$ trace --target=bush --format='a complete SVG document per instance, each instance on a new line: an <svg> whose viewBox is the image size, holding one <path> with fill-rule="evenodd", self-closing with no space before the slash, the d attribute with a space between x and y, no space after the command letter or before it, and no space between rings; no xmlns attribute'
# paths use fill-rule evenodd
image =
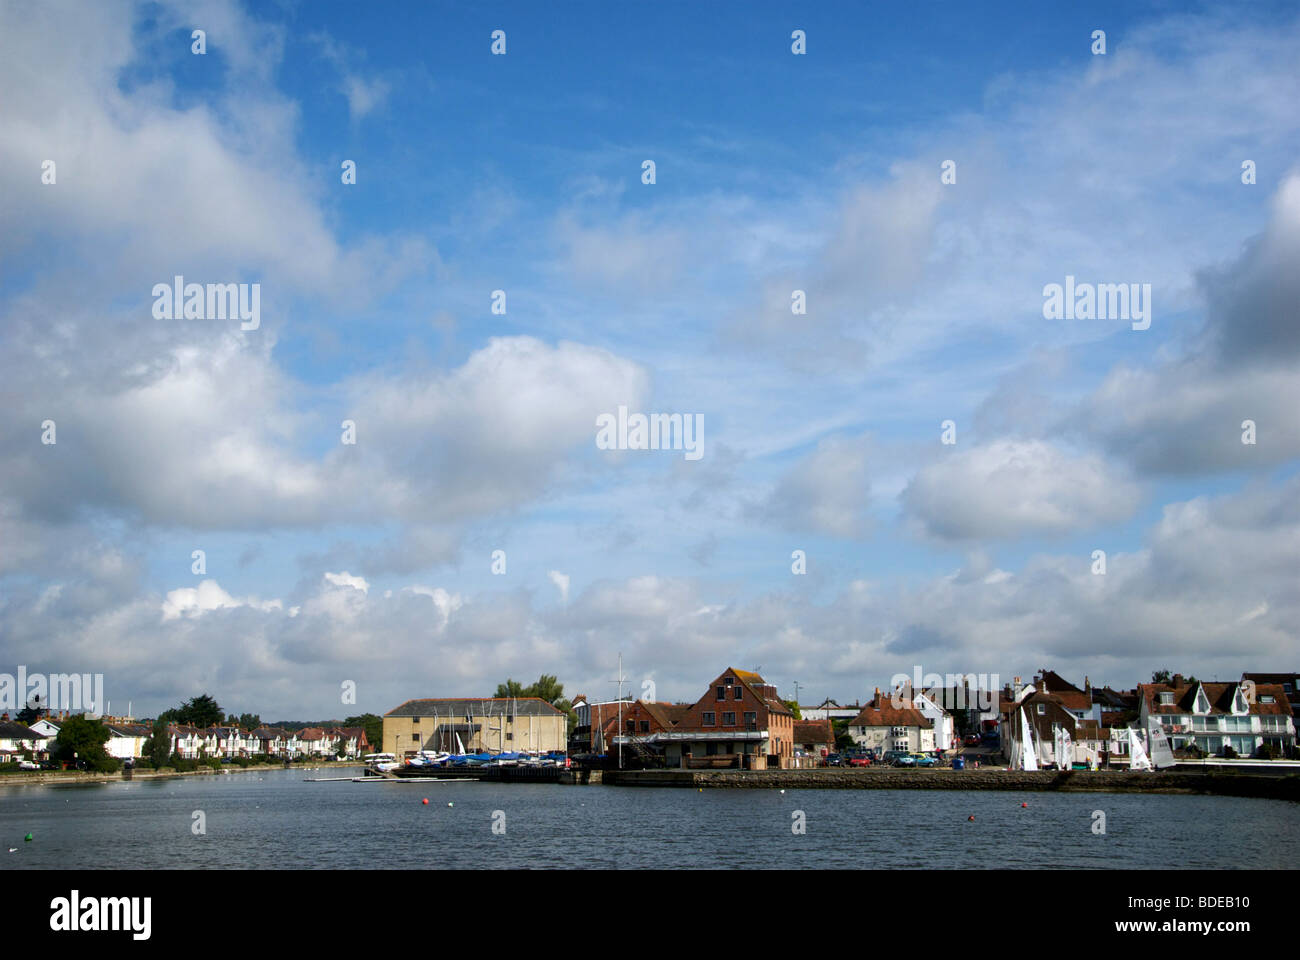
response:
<svg viewBox="0 0 1300 960"><path fill-rule="evenodd" d="M219 771L222 766L222 762L220 758L216 757L205 757L202 762L211 769Z"/></svg>
<svg viewBox="0 0 1300 960"><path fill-rule="evenodd" d="M198 760L184 758L177 753L173 753L168 761L166 765L174 769L178 772L191 772L198 769Z"/></svg>

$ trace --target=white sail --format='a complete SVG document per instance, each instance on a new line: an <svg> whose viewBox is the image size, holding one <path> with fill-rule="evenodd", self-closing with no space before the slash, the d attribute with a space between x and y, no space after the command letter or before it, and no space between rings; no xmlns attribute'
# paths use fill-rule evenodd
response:
<svg viewBox="0 0 1300 960"><path fill-rule="evenodd" d="M1072 739L1067 729L1061 727L1059 731L1059 742L1057 763L1059 768L1065 770L1073 770L1074 755Z"/></svg>
<svg viewBox="0 0 1300 960"><path fill-rule="evenodd" d="M1150 754L1152 762L1157 769L1162 769L1174 766L1176 762L1166 736L1158 720L1153 717L1149 719L1148 737L1151 747Z"/></svg>
<svg viewBox="0 0 1300 960"><path fill-rule="evenodd" d="M1128 732L1130 756L1130 770L1152 770L1152 765L1146 751L1137 735L1136 730L1129 728Z"/></svg>
<svg viewBox="0 0 1300 960"><path fill-rule="evenodd" d="M1022 707L1019 712L1022 734L1022 738L1019 748L1021 761L1019 768L1028 771L1035 771L1039 769L1033 744L1031 729Z"/></svg>
<svg viewBox="0 0 1300 960"><path fill-rule="evenodd" d="M1031 726L1030 732L1034 745L1035 753L1040 769L1045 768L1054 762L1053 750L1042 738L1037 729Z"/></svg>

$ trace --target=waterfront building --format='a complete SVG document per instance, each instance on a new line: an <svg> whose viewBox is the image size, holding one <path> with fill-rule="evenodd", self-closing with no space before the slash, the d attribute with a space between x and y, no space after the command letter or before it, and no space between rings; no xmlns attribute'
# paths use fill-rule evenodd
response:
<svg viewBox="0 0 1300 960"><path fill-rule="evenodd" d="M153 734L149 727L132 723L109 722L105 723L111 735L104 746L110 756L124 760L142 758L145 743Z"/></svg>
<svg viewBox="0 0 1300 960"><path fill-rule="evenodd" d="M35 758L45 752L49 741L48 735L40 733L27 725L8 720L7 715L0 722L0 762L9 762L22 758L23 752L31 752Z"/></svg>
<svg viewBox="0 0 1300 960"><path fill-rule="evenodd" d="M880 689L876 687L873 699L850 721L848 732L858 747L873 750L879 755L891 750L899 750L911 753L936 750L933 721L922 713L908 697L882 697Z"/></svg>
<svg viewBox="0 0 1300 960"><path fill-rule="evenodd" d="M792 733L796 754L819 761L828 754L835 751L835 736L831 719L806 719L793 721Z"/></svg>
<svg viewBox="0 0 1300 960"><path fill-rule="evenodd" d="M1254 683L1252 689L1244 681L1226 682L1186 681L1181 674L1175 674L1169 683L1139 684L1139 730L1146 730L1152 721L1161 724L1173 750L1184 750L1194 745L1199 752L1213 756L1223 756L1230 748L1238 757L1251 758L1267 748L1286 756L1295 748L1296 736L1292 708L1282 684Z"/></svg>
<svg viewBox="0 0 1300 960"><path fill-rule="evenodd" d="M605 734L612 719L616 722L621 712L630 709L635 702L631 697L604 701L593 701L580 694L570 703L576 717L576 723L569 736L569 754L593 753L600 754L607 752L608 746Z"/></svg>
<svg viewBox="0 0 1300 960"><path fill-rule="evenodd" d="M383 751L400 758L412 756L419 750L485 752L537 752L564 751L567 746L567 715L540 698L433 698L408 700L383 716Z"/></svg>
<svg viewBox="0 0 1300 960"><path fill-rule="evenodd" d="M775 686L766 682L757 672L727 669L712 682L704 695L693 704L632 703L638 732L629 735L626 728L608 744L611 755L620 744L637 752L644 751L670 767L737 767L747 769L791 768L794 764L793 712L779 697ZM644 732L640 724L648 723Z"/></svg>

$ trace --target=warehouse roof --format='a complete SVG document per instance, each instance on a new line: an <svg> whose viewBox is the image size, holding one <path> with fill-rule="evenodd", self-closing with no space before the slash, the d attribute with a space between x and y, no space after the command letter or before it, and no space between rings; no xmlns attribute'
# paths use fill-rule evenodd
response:
<svg viewBox="0 0 1300 960"><path fill-rule="evenodd" d="M469 716L563 716L561 711L539 698L435 698L409 700L386 713L386 717L431 717L463 718Z"/></svg>

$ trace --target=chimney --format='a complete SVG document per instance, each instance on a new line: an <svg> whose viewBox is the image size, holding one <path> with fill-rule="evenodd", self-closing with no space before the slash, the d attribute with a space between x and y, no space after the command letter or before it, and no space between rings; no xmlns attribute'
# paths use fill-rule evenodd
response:
<svg viewBox="0 0 1300 960"><path fill-rule="evenodd" d="M1084 692L1091 692L1091 686L1089 678L1086 674L1084 680L1085 687L1084 685Z"/></svg>
<svg viewBox="0 0 1300 960"><path fill-rule="evenodd" d="M1184 685L1185 679L1181 673L1175 673L1172 678L1172 685L1176 687L1180 687Z"/></svg>
<svg viewBox="0 0 1300 960"><path fill-rule="evenodd" d="M881 692L879 687L877 686L874 691L873 705L878 708L880 706Z"/></svg>

